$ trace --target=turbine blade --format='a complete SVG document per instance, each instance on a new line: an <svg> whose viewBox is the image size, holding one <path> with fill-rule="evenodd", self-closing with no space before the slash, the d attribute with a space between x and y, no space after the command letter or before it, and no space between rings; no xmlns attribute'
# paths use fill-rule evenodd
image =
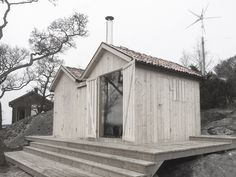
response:
<svg viewBox="0 0 236 177"><path fill-rule="evenodd" d="M209 3L208 3L203 13L204 16L209 6Z"/></svg>
<svg viewBox="0 0 236 177"><path fill-rule="evenodd" d="M190 10L188 10L190 13L199 18L200 18L200 16Z"/></svg>
<svg viewBox="0 0 236 177"><path fill-rule="evenodd" d="M186 29L192 26L201 20L199 19L197 19L197 20L193 22L193 23L186 27Z"/></svg>
<svg viewBox="0 0 236 177"><path fill-rule="evenodd" d="M206 17L203 19L211 19L222 18L219 16L217 17Z"/></svg>

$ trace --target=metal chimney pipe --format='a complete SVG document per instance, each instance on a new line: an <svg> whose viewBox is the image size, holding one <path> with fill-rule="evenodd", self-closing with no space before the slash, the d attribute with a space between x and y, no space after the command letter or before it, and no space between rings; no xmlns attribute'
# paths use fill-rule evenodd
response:
<svg viewBox="0 0 236 177"><path fill-rule="evenodd" d="M106 21L106 43L111 44L113 44L113 23L114 17L112 16L107 16L105 17Z"/></svg>

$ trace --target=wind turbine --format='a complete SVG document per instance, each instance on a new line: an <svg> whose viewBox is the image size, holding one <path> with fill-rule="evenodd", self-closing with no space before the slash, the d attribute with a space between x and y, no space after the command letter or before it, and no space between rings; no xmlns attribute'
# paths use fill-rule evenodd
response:
<svg viewBox="0 0 236 177"><path fill-rule="evenodd" d="M219 18L221 17L206 17L205 15L209 5L207 5L207 6L204 10L203 7L200 15L199 15L190 10L188 11L192 14L198 18L193 22L193 23L188 26L187 27L186 29L190 27L199 22L201 22L201 31L202 35L201 39L202 61L201 71L203 76L205 75L205 69L206 71L205 64L205 43L204 36L205 30L204 21L207 20L212 19Z"/></svg>

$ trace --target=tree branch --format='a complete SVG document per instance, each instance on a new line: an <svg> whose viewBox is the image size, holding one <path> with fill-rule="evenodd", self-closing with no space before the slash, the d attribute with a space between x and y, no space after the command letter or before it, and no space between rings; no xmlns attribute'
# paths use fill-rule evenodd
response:
<svg viewBox="0 0 236 177"><path fill-rule="evenodd" d="M24 1L18 2L10 3L10 5L17 5L28 4L36 2L38 2L38 0L27 0L29 1Z"/></svg>
<svg viewBox="0 0 236 177"><path fill-rule="evenodd" d="M7 8L3 16L3 23L4 24L0 25L0 41L3 36L3 30L6 26L8 22L7 21L7 17L10 11L10 3L7 1L9 0L5 0L6 5L7 3ZM4 4L4 1L3 2Z"/></svg>
<svg viewBox="0 0 236 177"><path fill-rule="evenodd" d="M75 47L74 38L80 36L86 36L87 31L86 28L87 20L87 16L80 14L75 13L72 17L61 19L55 21L48 27L46 31L41 32L37 30L34 30L31 35L30 41L32 53L30 53L23 49L16 48L12 48L6 45L0 45L0 81L7 79L6 83L10 83L8 78L18 70L32 66L34 62L44 59L48 60L48 62L52 62L54 55L57 56L58 54L63 52L71 47ZM2 88L2 97L6 90L6 84L1 83L0 88ZM20 83L16 80L12 80L13 84L15 81L18 85ZM12 90L18 89L14 87ZM21 87L18 88L21 89Z"/></svg>
<svg viewBox="0 0 236 177"><path fill-rule="evenodd" d="M3 23L4 24L0 25L0 40L2 39L3 35L3 30L7 25L8 24L7 17L11 9L11 6L17 5L21 5L34 3L40 1L38 0L31 0L16 2L9 2L9 0L1 0L1 1L4 5L4 2L7 6L7 9L5 11L3 15ZM55 0L49 0L52 4Z"/></svg>

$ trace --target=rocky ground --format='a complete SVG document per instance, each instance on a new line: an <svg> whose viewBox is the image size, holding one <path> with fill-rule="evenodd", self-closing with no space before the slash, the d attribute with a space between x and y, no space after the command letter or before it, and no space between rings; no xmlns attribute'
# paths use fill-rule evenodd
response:
<svg viewBox="0 0 236 177"><path fill-rule="evenodd" d="M229 151L194 157L176 160L168 161L164 163L158 172L159 177L236 177L236 150L233 151ZM230 109L210 109L212 110L203 111L201 115L202 119L202 134L211 135L223 135L236 136L236 110Z"/></svg>
<svg viewBox="0 0 236 177"><path fill-rule="evenodd" d="M24 140L24 136L33 135L51 135L52 133L52 128L53 122L52 115L52 111L48 111L50 112L43 113L39 115L26 118L2 130L0 130L0 177L29 177L29 175L25 173L16 167L10 164L6 164L4 157L3 152L17 150L21 150L23 146L24 145L28 143Z"/></svg>
<svg viewBox="0 0 236 177"><path fill-rule="evenodd" d="M236 177L236 150L234 151L229 151L200 156L169 161L164 162L164 163L157 173L159 177L227 177ZM48 112L40 115L25 119L15 124L8 127L4 130L0 131L0 164L0 177L31 177L16 167L12 165L6 164L4 161L3 151L19 150L26 143L23 137L29 135L50 135L52 132L52 112ZM203 111L201 117L202 115L202 134L217 135L223 135L236 136L236 110L230 109L210 109L212 110Z"/></svg>
<svg viewBox="0 0 236 177"><path fill-rule="evenodd" d="M228 109L211 109L213 110L209 110L202 112L202 134L219 135L223 135L236 136L236 110Z"/></svg>
<svg viewBox="0 0 236 177"><path fill-rule="evenodd" d="M179 160L172 161L168 161L158 170L159 177L235 177L236 175L236 151L229 151L227 152L217 153L208 155L191 158L187 158Z"/></svg>

